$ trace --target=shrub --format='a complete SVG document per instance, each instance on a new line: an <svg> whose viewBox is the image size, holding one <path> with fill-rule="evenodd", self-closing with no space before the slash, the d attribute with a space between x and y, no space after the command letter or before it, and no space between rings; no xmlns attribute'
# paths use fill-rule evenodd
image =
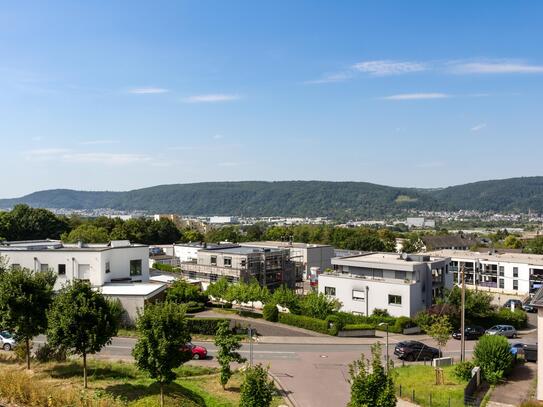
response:
<svg viewBox="0 0 543 407"><path fill-rule="evenodd" d="M263 308L263 318L268 321L275 322L279 321L278 320L279 314L277 306L275 303L267 303Z"/></svg>
<svg viewBox="0 0 543 407"><path fill-rule="evenodd" d="M511 367L513 359L510 349L510 345L505 337L496 335L483 335L474 348L474 355L477 363L481 368L484 377L489 383L494 384L501 380Z"/></svg>
<svg viewBox="0 0 543 407"><path fill-rule="evenodd" d="M168 288L166 297L167 301L170 301L178 303L189 303L187 302L206 303L208 300L208 296L200 290L200 288L183 280L177 280Z"/></svg>
<svg viewBox="0 0 543 407"><path fill-rule="evenodd" d="M328 329L330 334L335 336L339 333L338 332L342 330L345 324L344 323L339 317L335 315L331 315L326 318L326 323L327 321Z"/></svg>
<svg viewBox="0 0 543 407"><path fill-rule="evenodd" d="M343 327L344 332L345 331L362 330L373 330L376 328L372 325L368 324L348 324Z"/></svg>
<svg viewBox="0 0 543 407"><path fill-rule="evenodd" d="M13 347L14 354L16 358L19 362L23 362L26 361L27 350L26 346L24 342L19 342ZM30 349L32 349L32 343L30 343Z"/></svg>
<svg viewBox="0 0 543 407"><path fill-rule="evenodd" d="M230 321L229 319L223 318L187 318L187 325L191 334L215 335L217 330L220 323L224 321Z"/></svg>
<svg viewBox="0 0 543 407"><path fill-rule="evenodd" d="M471 378L472 374L471 375L472 370L475 366L475 364L471 361L463 361L465 362L460 362L455 365L453 369L453 375L460 380L464 380L467 381Z"/></svg>
<svg viewBox="0 0 543 407"><path fill-rule="evenodd" d="M60 362L66 361L67 357L67 353L66 350L60 347L56 347L51 345L46 342L41 346L38 347L35 353L35 358L41 363L45 363L53 361Z"/></svg>
<svg viewBox="0 0 543 407"><path fill-rule="evenodd" d="M524 329L527 325L527 314L525 311L517 309L514 312L507 308L502 308L498 311L491 317L493 321L493 325L500 324L513 325L517 329Z"/></svg>
<svg viewBox="0 0 543 407"><path fill-rule="evenodd" d="M390 317L388 310L375 308L373 311L372 316L379 317Z"/></svg>
<svg viewBox="0 0 543 407"><path fill-rule="evenodd" d="M243 381L240 387L240 398L239 407L269 407L275 393L275 388L272 380L269 379L268 374L268 370L260 364L247 368L244 372L243 377Z"/></svg>
<svg viewBox="0 0 543 407"><path fill-rule="evenodd" d="M323 293L312 292L302 298L301 309L303 315L308 316L313 318L324 319L328 316L339 310L341 303L337 300L333 298L330 298Z"/></svg>
<svg viewBox="0 0 543 407"><path fill-rule="evenodd" d="M426 311L421 311L415 315L414 320L415 324L420 327L423 332L425 332L426 328L430 326L432 323L433 317Z"/></svg>
<svg viewBox="0 0 543 407"><path fill-rule="evenodd" d="M409 317L402 316L402 317L397 318L394 324L393 328L393 332L399 333L403 333L403 329L410 328L416 325L414 323Z"/></svg>
<svg viewBox="0 0 543 407"><path fill-rule="evenodd" d="M326 321L318 319L305 316L292 314L288 313L279 313L278 321L285 324L318 332L326 334L329 334L328 325Z"/></svg>
<svg viewBox="0 0 543 407"><path fill-rule="evenodd" d="M196 313L201 312L205 310L205 308L204 304L200 302L190 301L185 304L187 307L186 313Z"/></svg>

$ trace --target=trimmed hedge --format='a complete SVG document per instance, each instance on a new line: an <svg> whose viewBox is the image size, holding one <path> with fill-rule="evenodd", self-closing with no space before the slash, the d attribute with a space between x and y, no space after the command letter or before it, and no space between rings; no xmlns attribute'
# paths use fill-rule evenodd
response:
<svg viewBox="0 0 543 407"><path fill-rule="evenodd" d="M187 323L190 333L195 334L211 335L215 335L218 327L219 323L226 321L230 324L230 320L226 318L187 318Z"/></svg>
<svg viewBox="0 0 543 407"><path fill-rule="evenodd" d="M284 324L306 329L325 334L329 334L328 326L328 322L326 321L310 317L292 314L290 313L280 313L278 320L279 322Z"/></svg>
<svg viewBox="0 0 543 407"><path fill-rule="evenodd" d="M344 331L363 330L374 330L375 328L373 325L369 324L348 324L344 326L342 330Z"/></svg>
<svg viewBox="0 0 543 407"><path fill-rule="evenodd" d="M263 318L268 321L274 322L278 322L279 312L277 306L275 303L267 303L263 308Z"/></svg>

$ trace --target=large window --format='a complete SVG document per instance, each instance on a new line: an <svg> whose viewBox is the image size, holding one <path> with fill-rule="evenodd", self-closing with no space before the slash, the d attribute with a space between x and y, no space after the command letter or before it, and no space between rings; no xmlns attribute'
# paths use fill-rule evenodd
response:
<svg viewBox="0 0 543 407"><path fill-rule="evenodd" d="M352 290L352 299L356 301L364 301L365 299L365 292L362 290Z"/></svg>
<svg viewBox="0 0 543 407"><path fill-rule="evenodd" d="M42 264L44 263L40 264L40 271L43 272L47 272L49 269L49 265L47 264Z"/></svg>
<svg viewBox="0 0 543 407"><path fill-rule="evenodd" d="M499 266L499 274L500 276L504 276L504 266Z"/></svg>
<svg viewBox="0 0 543 407"><path fill-rule="evenodd" d="M402 303L402 297L398 295L390 295L389 293L388 297L388 301L389 305L401 305Z"/></svg>
<svg viewBox="0 0 543 407"><path fill-rule="evenodd" d="M140 259L136 260L130 260L130 275L133 276L141 276L142 274L142 260Z"/></svg>
<svg viewBox="0 0 543 407"><path fill-rule="evenodd" d="M395 271L395 279L399 279L404 280L406 279L406 272L404 271Z"/></svg>
<svg viewBox="0 0 543 407"><path fill-rule="evenodd" d="M223 261L224 267L232 267L232 258L230 257L224 257Z"/></svg>
<svg viewBox="0 0 543 407"><path fill-rule="evenodd" d="M61 275L65 275L66 273L66 264L58 264L58 274Z"/></svg>
<svg viewBox="0 0 543 407"><path fill-rule="evenodd" d="M514 278L518 278L518 267L513 267L513 276Z"/></svg>
<svg viewBox="0 0 543 407"><path fill-rule="evenodd" d="M518 290L518 280L513 280L513 290Z"/></svg>
<svg viewBox="0 0 543 407"><path fill-rule="evenodd" d="M217 265L217 256L212 256L211 255L210 260L211 265Z"/></svg>
<svg viewBox="0 0 543 407"><path fill-rule="evenodd" d="M499 279L499 288L502 289L504 288L504 279Z"/></svg>
<svg viewBox="0 0 543 407"><path fill-rule="evenodd" d="M326 287L325 285L324 290L325 295L331 296L335 296L336 294L336 288L334 287Z"/></svg>

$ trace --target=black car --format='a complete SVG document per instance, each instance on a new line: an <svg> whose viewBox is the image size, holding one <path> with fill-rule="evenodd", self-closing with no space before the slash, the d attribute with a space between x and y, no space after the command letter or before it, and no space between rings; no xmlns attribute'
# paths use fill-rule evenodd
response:
<svg viewBox="0 0 543 407"><path fill-rule="evenodd" d="M479 326L469 326L465 327L465 339L468 340L476 340L480 338L481 336L485 334L485 329ZM461 338L461 331L457 330L452 334L452 338L460 340Z"/></svg>
<svg viewBox="0 0 543 407"><path fill-rule="evenodd" d="M502 307L503 308L508 308L510 309L512 305L515 309L521 309L523 305L522 301L521 301L517 299L510 299L506 301Z"/></svg>
<svg viewBox="0 0 543 407"><path fill-rule="evenodd" d="M394 355L401 359L409 361L430 360L440 357L441 355L440 351L437 348L431 347L421 342L415 341L402 341L397 344L394 351Z"/></svg>

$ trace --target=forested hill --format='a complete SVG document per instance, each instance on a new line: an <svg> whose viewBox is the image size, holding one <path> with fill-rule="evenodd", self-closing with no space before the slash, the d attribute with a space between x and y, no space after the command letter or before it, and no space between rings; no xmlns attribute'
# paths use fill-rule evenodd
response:
<svg viewBox="0 0 543 407"><path fill-rule="evenodd" d="M78 209L110 208L120 210L141 210L157 213L167 213L172 212L189 215L295 216L370 217L397 214L407 209L452 210L467 209L501 211L543 211L543 176L478 182L438 189L399 188L360 182L291 181L265 182L260 181L242 182L222 182L164 185L124 192L94 192L59 189L36 192L20 198L0 200L0 208L8 208L18 203L25 203L35 207Z"/></svg>

